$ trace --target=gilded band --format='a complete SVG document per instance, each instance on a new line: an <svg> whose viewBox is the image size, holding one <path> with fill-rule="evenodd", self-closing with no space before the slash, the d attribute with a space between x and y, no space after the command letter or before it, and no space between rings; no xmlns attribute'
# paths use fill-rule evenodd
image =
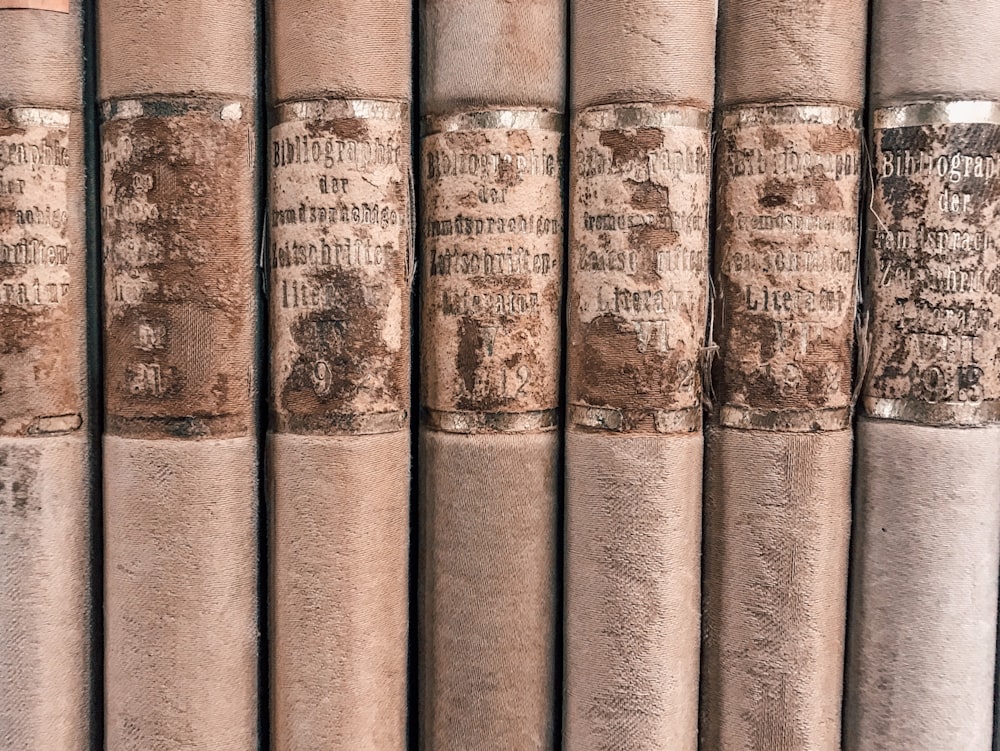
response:
<svg viewBox="0 0 1000 751"><path fill-rule="evenodd" d="M992 400L984 400L977 403L967 402L954 402L928 403L913 399L888 399L872 397L864 397L862 402L866 415L877 418L934 425L981 426L990 423L1000 422L1000 401Z"/></svg>
<svg viewBox="0 0 1000 751"><path fill-rule="evenodd" d="M719 411L719 424L726 427L756 430L774 430L784 432L814 432L844 430L851 427L851 410L842 408L807 410L762 410L730 405L722 405Z"/></svg>
<svg viewBox="0 0 1000 751"><path fill-rule="evenodd" d="M612 432L626 432L629 427L628 423L638 421L634 415L627 414L624 410L613 408L606 408L571 405L568 409L568 420L571 425L582 428ZM685 433L696 432L702 428L703 409L699 407L675 410L641 410L641 417L646 418L655 433L664 434Z"/></svg>
<svg viewBox="0 0 1000 751"><path fill-rule="evenodd" d="M423 424L428 428L443 432L467 434L494 433L520 433L541 432L555 430L559 423L558 410L552 409L526 412L510 413L462 411L443 411L424 408L423 413Z"/></svg>
<svg viewBox="0 0 1000 751"><path fill-rule="evenodd" d="M440 116L426 116L422 122L422 137L439 133L472 130L539 130L562 131L564 119L562 113L541 109L495 109Z"/></svg>
<svg viewBox="0 0 1000 751"><path fill-rule="evenodd" d="M882 129L931 125L966 124L1000 124L1000 102L988 100L960 100L956 101L937 101L919 102L906 105L876 109L873 114L873 128Z"/></svg>
<svg viewBox="0 0 1000 751"><path fill-rule="evenodd" d="M688 128L706 130L711 126L712 115L710 111L694 107L662 104L649 104L645 105L604 105L586 108L577 113L574 119L574 127L605 131L610 130L641 128Z"/></svg>
<svg viewBox="0 0 1000 751"><path fill-rule="evenodd" d="M127 120L149 117L163 118L183 116L190 113L218 114L219 119L225 121L238 121L244 118L249 100L239 101L223 98L204 98L180 96L174 97L157 96L149 99L126 98L106 101L101 104L101 113L104 121Z"/></svg>
<svg viewBox="0 0 1000 751"><path fill-rule="evenodd" d="M36 126L55 128L65 128L69 127L72 115L70 111L30 107L11 107L0 110L4 118L13 125L21 127Z"/></svg>
<svg viewBox="0 0 1000 751"><path fill-rule="evenodd" d="M723 111L721 118L721 128L728 129L743 127L785 125L826 125L849 129L862 127L863 119L861 111L855 108L837 105L819 105L790 104L786 105L734 106Z"/></svg>
<svg viewBox="0 0 1000 751"><path fill-rule="evenodd" d="M346 99L331 98L291 101L274 106L273 112L272 125L289 122L302 121L311 121L324 118L344 118L368 120L398 120L408 117L409 105L405 102L385 100Z"/></svg>

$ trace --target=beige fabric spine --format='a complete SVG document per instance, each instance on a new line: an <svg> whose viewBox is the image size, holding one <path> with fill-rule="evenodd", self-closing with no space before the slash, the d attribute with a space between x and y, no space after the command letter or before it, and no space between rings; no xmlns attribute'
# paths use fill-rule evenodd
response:
<svg viewBox="0 0 1000 751"><path fill-rule="evenodd" d="M845 750L858 751L876 748L892 751L955 748L982 751L991 748L995 718L994 697L998 575L1000 555L1000 429L996 426L957 428L861 417L858 425L855 515L845 712ZM911 3L894 0L872 0L871 110L934 100L1000 100L1000 72L992 59L1000 27L1000 6L987 0L964 2L941 0L920 3L918 14ZM935 40L951 40L943 47Z"/></svg>
<svg viewBox="0 0 1000 751"><path fill-rule="evenodd" d="M850 514L852 433L844 419L844 428L810 432L735 428L716 424L709 429L706 476L701 732L702 747L716 751L747 751L754 749L834 751L840 747ZM766 105L822 105L860 109L863 103L867 7L865 0L801 3L794 0L724 0L720 4L718 121L728 109ZM726 313L717 300L716 337Z"/></svg>
<svg viewBox="0 0 1000 751"><path fill-rule="evenodd" d="M7 305L0 314L4 345L0 365L7 372L8 359L33 357L32 347L46 339L63 344L61 368L68 388L66 394L36 393L49 387L41 379L29 394L5 372L4 398L24 398L26 404L71 401L82 418L74 431L60 435L0 436L0 685L4 686L0 709L0 745L13 750L75 751L88 748L94 737L94 690L97 678L92 665L93 647L92 494L90 422L87 412L86 267L89 257L85 239L83 92L84 2L74 1L68 14L33 10L0 10L0 107L36 107L70 112L67 207L69 217L65 237L70 249L67 271L73 293L64 303L65 317L44 331L27 327L28 340L17 342L14 319L7 320ZM16 176L10 171L3 172L4 183ZM4 405L3 422L13 418ZM2 207L10 208L9 197L3 196Z"/></svg>
<svg viewBox="0 0 1000 751"><path fill-rule="evenodd" d="M566 561L563 746L581 751L611 749L663 749L694 751L697 747L701 558L702 432L613 432L581 428L569 419L566 440ZM679 3L649 0L611 4L594 0L573 0L571 7L571 84L573 113L598 105L656 104L695 108L710 114L714 102L716 2L709 0ZM670 209L681 212L693 209L673 199ZM695 326L702 334L706 312L703 307ZM610 343L604 357L618 359ZM571 200L570 212L585 211ZM572 329L568 346L576 346ZM707 247L704 258L707 290ZM571 263L568 274L578 273Z"/></svg>
<svg viewBox="0 0 1000 751"><path fill-rule="evenodd" d="M268 439L268 496L271 552L270 563L271 685L272 747L277 751L324 748L333 751L404 751L407 741L407 686L411 435L406 420L385 432L369 435L336 434L331 429L308 435L271 427ZM394 0L362 4L346 0L322 5L306 0L270 0L271 105L306 100L358 99L409 103L411 97L411 2ZM409 410L409 348L404 346L399 356L406 359L405 406ZM334 227L314 234L328 238L344 231ZM271 364L276 373L284 362L272 351ZM410 171L410 153L407 144L403 168ZM402 305L408 309L408 289L402 288ZM410 112L404 109L405 126L408 130Z"/></svg>
<svg viewBox="0 0 1000 751"><path fill-rule="evenodd" d="M495 750L554 751L556 723L557 502L559 437L554 431L522 434L463 434L442 432L423 426L420 439L418 625L419 748L425 751ZM562 112L565 98L565 8L561 0L528 0L516 4L500 0L425 0L421 4L422 38L420 69L423 115L443 115L508 107L542 108Z"/></svg>
<svg viewBox="0 0 1000 751"><path fill-rule="evenodd" d="M252 411L256 378L250 366L248 394L232 393L239 422L252 425L216 438L170 438L153 428L149 437L106 435L104 441L105 493L105 728L107 749L246 751L258 746L258 448ZM255 3L242 1L208 3L186 0L165 4L148 0L101 0L98 4L98 96L104 102L127 99L172 101L179 97L200 96L253 101L257 95L257 16ZM209 186L208 192L224 188L234 214L228 224L241 233L256 222L243 197L254 185ZM231 340L223 342L222 351L251 347L245 338L256 334L234 326ZM249 252L244 272L257 262ZM242 117L254 118L244 107Z"/></svg>

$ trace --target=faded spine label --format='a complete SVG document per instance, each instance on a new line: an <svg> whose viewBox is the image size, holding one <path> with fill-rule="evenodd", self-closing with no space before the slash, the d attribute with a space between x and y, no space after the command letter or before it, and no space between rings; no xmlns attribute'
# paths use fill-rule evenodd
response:
<svg viewBox="0 0 1000 751"><path fill-rule="evenodd" d="M882 417L945 425L991 423L1000 418L1000 269L998 263L1000 208L1000 125L988 123L919 125L874 130L874 190L869 221L867 278L871 354L863 392L867 413Z"/></svg>
<svg viewBox="0 0 1000 751"><path fill-rule="evenodd" d="M0 313L4 322L0 332L0 435L18 436L72 431L82 426L84 350L82 215L83 207L80 119L68 112L23 108L0 109Z"/></svg>
<svg viewBox="0 0 1000 751"><path fill-rule="evenodd" d="M854 110L838 107L777 106L739 109L725 113L718 162L715 338L721 348L714 375L721 424L779 430L841 429L849 424L852 399L853 331L855 316L859 234L859 193L862 171L860 115Z"/></svg>
<svg viewBox="0 0 1000 751"><path fill-rule="evenodd" d="M123 101L106 104L101 134L102 181L101 196L105 297L105 384L108 433L129 437L233 437L253 432L255 392L257 222L253 108L251 103L178 99L150 101Z"/></svg>
<svg viewBox="0 0 1000 751"><path fill-rule="evenodd" d="M422 312L423 406L431 411L488 414L519 414L557 409L559 401L559 359L563 229L561 133L555 130L483 128L434 133L424 138L422 151L423 201Z"/></svg>
<svg viewBox="0 0 1000 751"><path fill-rule="evenodd" d="M623 124L625 108L593 108L575 119L573 131L570 201L568 340L569 401L572 406L614 411L614 417L602 417L602 425L615 430L656 431L658 411L701 410L702 387L699 363L704 345L708 283L710 140L707 113L652 105L628 106L627 112L637 125ZM695 123L676 125L669 123L671 114L688 115Z"/></svg>
<svg viewBox="0 0 1000 751"><path fill-rule="evenodd" d="M271 313L271 372L273 423L277 431L328 434L388 432L405 428L408 415L410 372L410 313L409 284L411 231L409 110L402 104L331 101L281 105L282 120L271 129L268 275Z"/></svg>

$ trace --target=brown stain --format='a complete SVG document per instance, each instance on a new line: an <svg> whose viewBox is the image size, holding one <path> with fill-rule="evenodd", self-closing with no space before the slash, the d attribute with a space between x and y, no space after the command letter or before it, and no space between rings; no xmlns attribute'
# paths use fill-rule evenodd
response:
<svg viewBox="0 0 1000 751"><path fill-rule="evenodd" d="M809 146L815 153L823 153L836 154L845 152L850 153L858 148L859 134L857 130L853 129L828 127L821 130L812 130L809 134Z"/></svg>
<svg viewBox="0 0 1000 751"><path fill-rule="evenodd" d="M115 143L120 135L129 137L133 144L131 157L106 165L105 178L120 207L134 202L155 206L158 214L133 220L105 219L106 274L146 275L152 282L140 301L110 302L106 311L107 406L125 432L148 438L163 433L174 436L242 434L251 429L254 409L249 377L253 367L256 335L254 324L255 171L249 157L248 121L223 121L211 113L188 111L181 115L108 121L101 132L106 142ZM135 258L110 250L138 240L160 250L158 256ZM151 346L139 346L137 331L147 321L169 336ZM159 386L153 385L152 376L136 376L143 366L159 369ZM248 101L243 111L254 111Z"/></svg>
<svg viewBox="0 0 1000 751"><path fill-rule="evenodd" d="M340 139L361 141L367 138L369 133L368 125L363 118L347 117L337 117L326 119L315 119L305 121L305 131L311 138L324 139L328 138L332 135Z"/></svg>
<svg viewBox="0 0 1000 751"><path fill-rule="evenodd" d="M634 130L611 130L603 131L600 136L600 145L611 150L612 162L617 165L630 162L642 161L650 151L660 148L664 142L663 132L657 128L638 128Z"/></svg>
<svg viewBox="0 0 1000 751"><path fill-rule="evenodd" d="M42 511L41 499L38 490L38 470L39 454L35 449L3 448L0 452L0 513L6 513L24 518L28 513L37 513Z"/></svg>

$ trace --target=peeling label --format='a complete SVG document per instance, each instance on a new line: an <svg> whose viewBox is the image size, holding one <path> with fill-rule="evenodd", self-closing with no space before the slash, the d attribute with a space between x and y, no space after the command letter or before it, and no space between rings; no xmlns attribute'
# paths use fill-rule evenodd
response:
<svg viewBox="0 0 1000 751"><path fill-rule="evenodd" d="M84 265L81 237L83 209L80 120L68 112L27 108L0 109L0 319L0 435L20 435L69 432L82 424L85 318L83 313ZM70 417L65 422L54 419L64 414Z"/></svg>
<svg viewBox="0 0 1000 751"><path fill-rule="evenodd" d="M1000 272L997 247L1000 229L1000 116L989 122L948 122L931 115L929 122L896 127L879 127L880 110L874 131L874 189L868 235L869 258L868 273L871 355L863 393L865 410L873 416L943 425L977 425L1000 419Z"/></svg>
<svg viewBox="0 0 1000 751"><path fill-rule="evenodd" d="M559 399L559 358L563 228L561 135L552 115L543 112L513 111L514 121L505 124L502 118L491 127L481 127L484 115L502 116L501 112L451 118L423 140L422 362L423 403L434 426L452 431L511 431L552 428Z"/></svg>
<svg viewBox="0 0 1000 751"><path fill-rule="evenodd" d="M721 349L715 372L720 424L738 427L795 431L841 429L849 425L852 400L852 355L858 263L860 178L862 173L860 114L850 108L817 106L776 106L735 109L724 114L718 165L718 241L715 265L719 295L715 308L715 337Z"/></svg>
<svg viewBox="0 0 1000 751"><path fill-rule="evenodd" d="M577 425L619 431L687 431L700 426L702 386L699 363L704 344L708 282L709 199L711 150L708 113L701 110L655 105L596 107L581 113L574 122L570 184L569 329L568 370L570 420ZM691 410L690 420L677 420L661 413Z"/></svg>
<svg viewBox="0 0 1000 751"><path fill-rule="evenodd" d="M385 102L332 100L284 104L277 110L278 123L271 129L268 275L270 306L273 426L279 431L328 434L391 432L407 425L410 382L410 309L409 278L411 233L409 107Z"/></svg>
<svg viewBox="0 0 1000 751"><path fill-rule="evenodd" d="M247 101L234 110L230 102L180 98L172 100L126 100L105 104L102 131L102 213L105 296L105 376L107 429L111 434L135 437L221 437L244 435L253 430L255 391L257 222L253 106Z"/></svg>

